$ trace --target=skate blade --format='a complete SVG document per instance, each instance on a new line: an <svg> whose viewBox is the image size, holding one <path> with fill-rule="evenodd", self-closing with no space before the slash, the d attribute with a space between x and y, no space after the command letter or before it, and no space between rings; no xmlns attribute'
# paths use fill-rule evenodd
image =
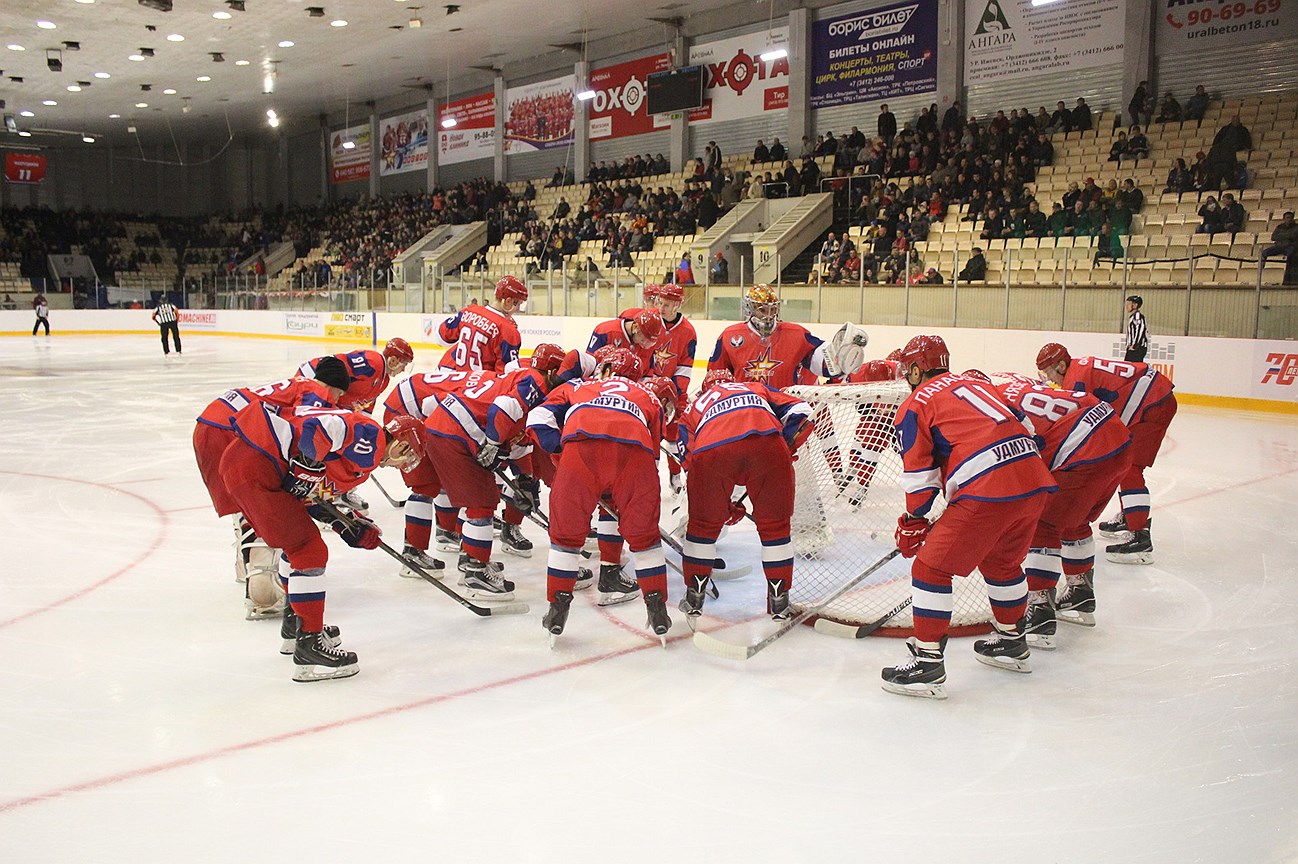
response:
<svg viewBox="0 0 1298 864"><path fill-rule="evenodd" d="M279 653L282 655L290 656L295 653L296 639L292 638L284 638L281 642Z"/></svg>
<svg viewBox="0 0 1298 864"><path fill-rule="evenodd" d="M466 598L472 600L486 602L502 602L515 600L513 591L497 593L485 591L478 589L468 588L465 593Z"/></svg>
<svg viewBox="0 0 1298 864"><path fill-rule="evenodd" d="M1057 610L1056 617L1058 621L1078 626L1089 627L1096 627L1094 613L1083 612L1074 610Z"/></svg>
<svg viewBox="0 0 1298 864"><path fill-rule="evenodd" d="M1146 552L1126 553L1120 553L1106 552L1106 559L1112 563L1145 565L1154 563L1153 551Z"/></svg>
<svg viewBox="0 0 1298 864"><path fill-rule="evenodd" d="M403 567L399 572L399 576L410 579L420 580L424 577L419 573L407 567ZM442 569L427 568L425 571L430 577L440 581L444 578Z"/></svg>
<svg viewBox="0 0 1298 864"><path fill-rule="evenodd" d="M557 637L559 634L552 632L548 633L548 645L551 650L555 648L557 641Z"/></svg>
<svg viewBox="0 0 1298 864"><path fill-rule="evenodd" d="M1005 657L994 658L975 653L975 659L979 662L994 668L1023 673L1030 673L1032 669L1028 658L1016 659Z"/></svg>
<svg viewBox="0 0 1298 864"><path fill-rule="evenodd" d="M640 597L640 591L631 593L611 592L613 593L600 592L599 597L596 602L598 606L603 607L618 605L636 599Z"/></svg>
<svg viewBox="0 0 1298 864"><path fill-rule="evenodd" d="M534 550L528 549L519 549L506 545L502 544L503 551L507 554L522 558L531 558Z"/></svg>
<svg viewBox="0 0 1298 864"><path fill-rule="evenodd" d="M595 577L592 571L578 571L586 574L579 576L574 585L574 590L580 591L588 589L595 584Z"/></svg>
<svg viewBox="0 0 1298 864"><path fill-rule="evenodd" d="M245 607L245 620L250 621L269 620L273 619L277 620L283 617L283 603L281 602L269 607L258 607L249 605Z"/></svg>
<svg viewBox="0 0 1298 864"><path fill-rule="evenodd" d="M940 700L944 700L948 697L943 683L914 684L908 685L885 681L881 683L882 690L899 695Z"/></svg>
<svg viewBox="0 0 1298 864"><path fill-rule="evenodd" d="M317 681L346 678L354 676L360 671L357 663L341 667L298 666L292 679L297 682L307 683Z"/></svg>
<svg viewBox="0 0 1298 864"><path fill-rule="evenodd" d="M685 621L692 634L697 631L697 626L698 620L701 616L701 613L687 614L685 616Z"/></svg>
<svg viewBox="0 0 1298 864"><path fill-rule="evenodd" d="M1121 542L1129 542L1135 535L1129 530L1107 531L1101 529L1097 529L1097 533L1104 538L1117 540Z"/></svg>
<svg viewBox="0 0 1298 864"><path fill-rule="evenodd" d="M1054 634L1036 634L1030 633L1025 636L1027 641L1031 649L1054 650L1056 647Z"/></svg>
<svg viewBox="0 0 1298 864"><path fill-rule="evenodd" d="M462 550L458 541L454 542L446 541L441 541L436 543L436 549L441 552L452 553L457 553Z"/></svg>

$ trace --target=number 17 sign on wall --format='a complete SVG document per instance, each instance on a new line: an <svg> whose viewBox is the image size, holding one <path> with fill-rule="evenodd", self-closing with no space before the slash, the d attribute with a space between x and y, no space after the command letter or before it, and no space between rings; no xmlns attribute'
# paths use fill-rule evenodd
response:
<svg viewBox="0 0 1298 864"><path fill-rule="evenodd" d="M9 152L5 154L5 164L4 177L7 182L17 184L38 184L42 182L46 173L47 161L45 156L37 154Z"/></svg>

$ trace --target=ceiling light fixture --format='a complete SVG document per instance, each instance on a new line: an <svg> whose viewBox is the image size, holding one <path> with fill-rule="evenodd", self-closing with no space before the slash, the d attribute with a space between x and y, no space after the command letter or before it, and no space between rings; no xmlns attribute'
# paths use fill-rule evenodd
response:
<svg viewBox="0 0 1298 864"><path fill-rule="evenodd" d="M27 118L31 118L35 116L35 114L29 110L23 110L19 112L20 116Z"/></svg>
<svg viewBox="0 0 1298 864"><path fill-rule="evenodd" d="M294 42L290 40L283 40L278 43L278 47L283 48L291 48L295 46Z"/></svg>
<svg viewBox="0 0 1298 864"><path fill-rule="evenodd" d="M89 144L94 144L96 140L94 137L87 134L83 134L82 141Z"/></svg>
<svg viewBox="0 0 1298 864"><path fill-rule="evenodd" d="M212 18L220 20L227 20L233 17L229 12L223 10L212 13Z"/></svg>
<svg viewBox="0 0 1298 864"><path fill-rule="evenodd" d="M65 88L70 92L81 92L82 88L78 85L74 84L73 85L69 85Z"/></svg>
<svg viewBox="0 0 1298 864"><path fill-rule="evenodd" d="M19 130L17 134L21 137L31 137L32 133L26 130Z"/></svg>
<svg viewBox="0 0 1298 864"><path fill-rule="evenodd" d="M266 114L268 119L268 125L272 128L278 128L280 124L280 119L273 108L267 110Z"/></svg>
<svg viewBox="0 0 1298 864"><path fill-rule="evenodd" d="M12 51L16 51L20 52L26 50L24 46L17 44L10 44L6 47Z"/></svg>
<svg viewBox="0 0 1298 864"><path fill-rule="evenodd" d="M138 109L145 109L149 107L147 102L137 102L134 106Z"/></svg>
<svg viewBox="0 0 1298 864"><path fill-rule="evenodd" d="M212 81L211 76L203 75L197 77L196 81L204 83Z"/></svg>
<svg viewBox="0 0 1298 864"><path fill-rule="evenodd" d="M95 0L77 0L75 1L84 5L91 5L95 3Z"/></svg>
<svg viewBox="0 0 1298 864"><path fill-rule="evenodd" d="M140 54L132 54L128 56L128 60L136 62L141 62L146 58Z"/></svg>
<svg viewBox="0 0 1298 864"><path fill-rule="evenodd" d="M245 59L235 61L235 66L246 66L250 65L250 61Z"/></svg>
<svg viewBox="0 0 1298 864"><path fill-rule="evenodd" d="M48 99L42 101L43 105L51 107L59 105L57 101Z"/></svg>
<svg viewBox="0 0 1298 864"><path fill-rule="evenodd" d="M120 119L121 114L114 113L112 113L108 115L109 119Z"/></svg>
<svg viewBox="0 0 1298 864"><path fill-rule="evenodd" d="M93 77L106 80L112 77L110 73L104 72L96 72Z"/></svg>
<svg viewBox="0 0 1298 864"><path fill-rule="evenodd" d="M168 41L175 42L181 42L185 41L184 35L172 33L174 34L170 34L166 37Z"/></svg>
<svg viewBox="0 0 1298 864"><path fill-rule="evenodd" d="M764 62L770 62L788 57L787 44L783 43L776 44L773 28L774 0L770 0L768 20L768 30L766 40L766 49L759 55L759 59Z"/></svg>
<svg viewBox="0 0 1298 864"><path fill-rule="evenodd" d="M176 95L177 91L173 88L167 88L163 90L164 95Z"/></svg>
<svg viewBox="0 0 1298 864"><path fill-rule="evenodd" d="M336 19L330 22L332 27L343 27L348 26L348 21L341 19Z"/></svg>
<svg viewBox="0 0 1298 864"><path fill-rule="evenodd" d="M42 29L51 30L56 29L56 25L52 22L47 20L40 20L36 22L36 26Z"/></svg>
<svg viewBox="0 0 1298 864"><path fill-rule="evenodd" d="M182 107L181 109L183 114L188 114L191 112L192 108L189 97L185 97L182 101Z"/></svg>

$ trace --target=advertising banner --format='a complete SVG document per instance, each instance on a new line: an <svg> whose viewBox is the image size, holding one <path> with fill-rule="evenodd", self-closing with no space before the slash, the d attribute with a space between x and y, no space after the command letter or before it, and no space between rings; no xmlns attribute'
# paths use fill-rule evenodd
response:
<svg viewBox="0 0 1298 864"><path fill-rule="evenodd" d="M575 77L571 75L506 90L505 151L510 154L541 151L569 145L573 140L574 97Z"/></svg>
<svg viewBox="0 0 1298 864"><path fill-rule="evenodd" d="M426 109L382 119L380 123L380 175L385 176L406 172L426 170L428 161L428 117Z"/></svg>
<svg viewBox="0 0 1298 864"><path fill-rule="evenodd" d="M1087 0L1036 5L1032 0L966 0L965 84L970 85L1016 77L1024 77L1053 72L1074 71L1120 62L1123 58L1126 0Z"/></svg>
<svg viewBox="0 0 1298 864"><path fill-rule="evenodd" d="M647 113L646 96L648 74L670 69L670 55L663 53L593 70L590 74L589 86L596 94L588 103L589 139L618 138L650 132L670 125L670 115L651 115Z"/></svg>
<svg viewBox="0 0 1298 864"><path fill-rule="evenodd" d="M6 181L14 184L33 185L40 184L44 179L47 167L47 159L43 154L7 152L5 156L4 176Z"/></svg>
<svg viewBox="0 0 1298 864"><path fill-rule="evenodd" d="M373 314L369 312L334 312L324 314L323 329L325 337L352 340L373 340Z"/></svg>
<svg viewBox="0 0 1298 864"><path fill-rule="evenodd" d="M218 321L218 312L214 310L178 310L178 321L186 329L216 330Z"/></svg>
<svg viewBox="0 0 1298 864"><path fill-rule="evenodd" d="M303 336L318 336L323 335L323 324L319 313L311 312L284 312L284 331L286 335Z"/></svg>
<svg viewBox="0 0 1298 864"><path fill-rule="evenodd" d="M1158 0L1160 7L1155 26L1156 53L1179 53L1260 42L1298 38L1298 0L1266 0L1194 2L1183 0Z"/></svg>
<svg viewBox="0 0 1298 864"><path fill-rule="evenodd" d="M1258 341L1253 348L1254 359L1251 386L1254 397L1293 402L1298 401L1298 344L1291 342L1268 342Z"/></svg>
<svg viewBox="0 0 1298 864"><path fill-rule="evenodd" d="M896 97L935 92L937 87L937 3L915 1L816 21L814 25L811 64L811 107L820 108L871 101L885 101Z"/></svg>
<svg viewBox="0 0 1298 864"><path fill-rule="evenodd" d="M782 111L788 108L789 61L787 57L763 62L759 56L772 45L788 45L788 27L776 27L769 35L764 31L748 35L698 44L690 47L689 63L705 66L705 101L703 107L688 113L690 123L702 123L738 119L759 115L766 111Z"/></svg>
<svg viewBox="0 0 1298 864"><path fill-rule="evenodd" d="M495 139L495 119L496 105L494 92L487 92L448 103L440 108L438 114L438 165L448 165L479 159L494 157ZM456 120L456 124L450 128L442 127L442 121L449 116Z"/></svg>
<svg viewBox="0 0 1298 864"><path fill-rule="evenodd" d="M331 182L337 184L369 179L372 148L370 127L367 123L332 132L330 140L331 163ZM349 141L355 145L350 148L343 146Z"/></svg>

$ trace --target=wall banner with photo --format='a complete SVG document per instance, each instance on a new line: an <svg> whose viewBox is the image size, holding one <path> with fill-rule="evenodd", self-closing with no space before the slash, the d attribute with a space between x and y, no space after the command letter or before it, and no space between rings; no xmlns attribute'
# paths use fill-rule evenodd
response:
<svg viewBox="0 0 1298 864"><path fill-rule="evenodd" d="M380 123L380 176L414 171L426 170L428 161L428 115L426 109L382 119Z"/></svg>
<svg viewBox="0 0 1298 864"><path fill-rule="evenodd" d="M570 145L573 141L574 98L575 76L569 75L563 77L507 89L506 95L505 133L504 150L509 155L547 150Z"/></svg>

